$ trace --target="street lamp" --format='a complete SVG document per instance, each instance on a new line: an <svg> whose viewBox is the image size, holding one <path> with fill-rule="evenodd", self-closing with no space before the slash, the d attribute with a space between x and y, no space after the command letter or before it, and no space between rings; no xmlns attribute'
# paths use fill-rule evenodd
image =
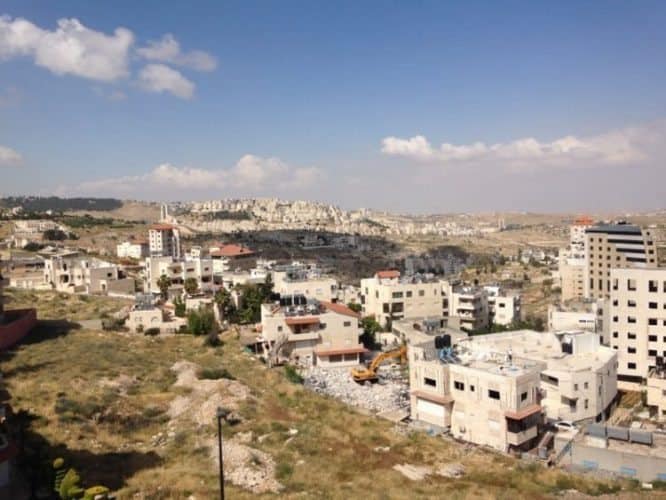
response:
<svg viewBox="0 0 666 500"><path fill-rule="evenodd" d="M224 500L224 481L223 458L222 435L222 420L228 417L229 411L223 408L218 407L216 413L217 420L218 426L218 438L219 460L219 470L220 492L220 499Z"/></svg>

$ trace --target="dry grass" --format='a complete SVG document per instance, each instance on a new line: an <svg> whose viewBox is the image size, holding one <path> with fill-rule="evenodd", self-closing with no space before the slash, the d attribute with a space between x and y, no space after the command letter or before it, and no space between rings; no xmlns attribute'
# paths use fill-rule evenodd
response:
<svg viewBox="0 0 666 500"><path fill-rule="evenodd" d="M172 498L215 498L218 478L208 450L198 443L215 436L214 423L199 429L184 424L164 447L153 447L150 437L166 429L165 412L170 401L184 390L173 387L174 375L169 369L177 359L195 362L204 370L224 370L249 388L254 397L240 406L241 424L223 427L227 439L241 432L252 431L255 438L250 446L273 455L277 464L276 475L285 488L282 495L288 498L435 498L547 498L564 489L574 488L592 494L604 492L611 484L523 464L509 457L422 434L400 434L390 422L356 414L335 400L319 396L287 381L282 370L269 370L242 350L233 333L225 334L222 348L205 348L200 339L187 336L158 338L76 330L57 336L46 327L1 361L14 409L24 409L38 417L31 424L33 439L49 446L51 457L62 455L81 471L86 483L103 482L118 490L120 498ZM414 484L392 469L395 464L433 465L455 461L464 464L468 473L458 481L432 476ZM42 318L70 308L72 297L35 294ZM255 498L251 494L228 484L229 498ZM104 306L93 299L88 315ZM298 429L298 434L289 440L289 429ZM379 447L390 447L388 452L374 451Z"/></svg>

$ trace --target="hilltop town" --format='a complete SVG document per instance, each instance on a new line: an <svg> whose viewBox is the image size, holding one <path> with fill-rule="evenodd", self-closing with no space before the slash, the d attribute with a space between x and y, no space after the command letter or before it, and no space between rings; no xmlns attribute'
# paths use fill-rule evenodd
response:
<svg viewBox="0 0 666 500"><path fill-rule="evenodd" d="M384 489L408 477L422 492L449 491L462 487L482 495L495 495L502 472L483 472L500 459L535 483L531 490L518 481L513 487L521 495L531 491L543 495L572 490L593 494L659 487L666 460L660 453L666 407L660 313L666 280L661 264L664 222L660 214L642 214L621 219L503 214L496 216L412 216L346 211L316 203L251 200L165 204L145 210L154 220L117 219L124 202L85 212L77 206L25 208L15 200L2 211L5 320L3 331L5 386L9 394L3 438L11 446L39 446L40 453L78 469L82 488L99 483L110 495L161 494L182 498L186 490L204 498L215 487L217 410L222 407L226 479L235 496L319 490L331 484L316 472L327 451L307 451L318 425L363 449L359 456L329 463L347 481L349 494L358 491L370 476ZM40 460L19 464L14 450L2 464L11 472L0 491L20 491ZM201 469L201 483L170 481L182 459ZM136 469L119 478L112 452L135 456ZM82 447L99 454L93 467L76 455ZM41 384L52 389L37 404L33 397ZM365 480L347 472L354 465L365 468ZM76 393L65 389L67 379L83 385ZM54 370L63 374L47 383Z"/></svg>

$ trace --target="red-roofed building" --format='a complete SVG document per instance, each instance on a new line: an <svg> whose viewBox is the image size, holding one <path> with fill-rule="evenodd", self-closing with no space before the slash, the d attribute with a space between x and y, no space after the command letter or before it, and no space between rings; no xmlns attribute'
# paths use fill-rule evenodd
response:
<svg viewBox="0 0 666 500"><path fill-rule="evenodd" d="M247 247L239 244L226 244L218 243L209 247L210 256L213 260L214 264L215 272L219 274L224 273L238 269L248 270L254 266L256 253Z"/></svg>
<svg viewBox="0 0 666 500"><path fill-rule="evenodd" d="M400 277L400 272L397 270L381 270L376 273L376 277L380 279L396 279Z"/></svg>

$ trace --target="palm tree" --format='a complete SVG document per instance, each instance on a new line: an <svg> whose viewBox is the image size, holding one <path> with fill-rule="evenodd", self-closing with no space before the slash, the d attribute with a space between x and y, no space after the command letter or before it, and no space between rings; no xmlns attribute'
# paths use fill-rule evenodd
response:
<svg viewBox="0 0 666 500"><path fill-rule="evenodd" d="M157 283L158 288L159 288L162 299L167 300L168 298L168 291L171 284L171 279L163 273L158 280Z"/></svg>

